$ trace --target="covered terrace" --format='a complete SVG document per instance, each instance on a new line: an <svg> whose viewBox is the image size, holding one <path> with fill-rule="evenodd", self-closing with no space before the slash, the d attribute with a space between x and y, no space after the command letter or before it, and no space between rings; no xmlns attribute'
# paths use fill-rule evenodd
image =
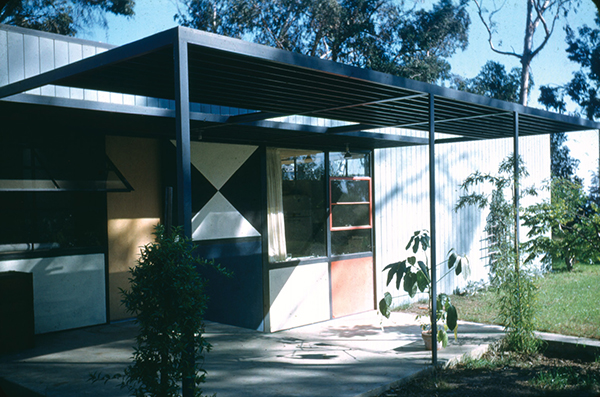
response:
<svg viewBox="0 0 600 397"><path fill-rule="evenodd" d="M595 129L600 128L599 123L518 105L372 71L353 67L186 28L177 27L59 68L0 87L0 105L4 125L18 126L26 124L40 129L64 119L89 131L136 136L166 137L177 141L177 223L183 226L186 234L191 235L191 194L190 141L202 140L206 142L268 144L297 148L316 147L342 151L346 146L358 149L374 149L429 144L429 177L430 197L434 197L436 186L435 145L458 141L514 138L515 153L518 153L518 137ZM144 96L172 101L174 108L144 107L31 95L27 91L47 84ZM431 262L436 263L436 215L435 200L430 200ZM203 111L197 103L242 109L239 115L225 116ZM327 124L288 121L291 116L334 120ZM388 127L418 131L417 137L380 131ZM438 359L434 350L433 361Z"/></svg>

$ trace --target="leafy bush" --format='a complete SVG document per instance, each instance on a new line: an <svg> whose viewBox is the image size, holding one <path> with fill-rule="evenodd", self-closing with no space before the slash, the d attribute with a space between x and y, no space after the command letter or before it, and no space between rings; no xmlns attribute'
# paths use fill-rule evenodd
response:
<svg viewBox="0 0 600 397"><path fill-rule="evenodd" d="M538 311L537 303L538 289L535 280L535 276L530 272L521 269L518 271L507 272L504 281L499 289L499 318L506 331L505 340L507 349L516 351L522 353L530 354L538 351L541 346L541 342L534 334L535 328L535 318Z"/></svg>
<svg viewBox="0 0 600 397"><path fill-rule="evenodd" d="M515 233L515 208L513 200L509 200L505 198L513 196L515 179L514 166L514 155L510 154L500 163L497 175L483 174L477 171L468 176L460 187L466 194L461 195L455 207L455 211L468 206L477 206L480 210L489 207L489 213L486 219L485 231L489 237L489 248L491 252L488 265L490 285L496 289L502 284L504 275L514 265ZM474 187L488 184L492 186L492 191L489 195L473 192ZM518 158L518 177L523 178L529 175L522 159ZM533 186L520 190L522 196L537 194Z"/></svg>
<svg viewBox="0 0 600 397"><path fill-rule="evenodd" d="M213 266L222 273L227 274L221 267L194 255L194 246L189 238L184 237L180 229L174 228L172 233L166 233L163 226L159 225L155 228L156 241L143 247L136 267L130 269L130 291L121 290L124 297L122 301L129 313L135 315L139 328L131 364L125 369L123 374L101 376L95 373L91 377L91 381L115 379L122 379L121 388L128 388L133 396L155 396L166 397L179 396L180 384L186 379L194 388L193 396L202 396L202 391L199 386L205 381L206 372L197 364L210 349L210 345L203 337L204 329L203 318L208 299L205 290L206 281L198 271L198 266Z"/></svg>

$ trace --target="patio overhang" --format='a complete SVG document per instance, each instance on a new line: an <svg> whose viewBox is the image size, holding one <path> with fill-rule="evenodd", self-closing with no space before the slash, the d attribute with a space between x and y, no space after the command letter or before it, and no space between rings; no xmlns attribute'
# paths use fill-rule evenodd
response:
<svg viewBox="0 0 600 397"><path fill-rule="evenodd" d="M283 146L318 146L342 150L345 144L364 149L428 144L430 94L434 97L436 143L470 140L506 138L514 135L514 113L519 114L519 136L597 129L599 124L588 120L549 112L372 71L349 66L182 27L177 27L74 63L0 88L1 107L8 123L31 122L31 118L19 120L23 113L15 110L31 109L42 113L38 120L46 124L66 119L90 127L101 126L104 111L118 116L122 122L118 127L113 120L111 130L136 135L174 135L175 111L56 98L22 94L28 90L48 84L137 95L168 100L176 100L176 80L174 50L185 47L188 74L189 102L244 109L245 114L221 116L206 112L190 112L191 139L226 142L276 143ZM330 127L302 122L280 122L284 116L300 116L337 120L338 126ZM380 132L385 127L405 128L424 132L422 136L406 136ZM35 104L54 105L49 111ZM90 117L100 123L89 123Z"/></svg>

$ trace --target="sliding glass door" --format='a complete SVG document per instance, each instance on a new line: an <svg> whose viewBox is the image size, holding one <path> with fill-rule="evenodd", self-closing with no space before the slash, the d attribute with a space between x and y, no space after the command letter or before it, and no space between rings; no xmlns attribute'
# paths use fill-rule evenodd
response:
<svg viewBox="0 0 600 397"><path fill-rule="evenodd" d="M372 191L370 153L326 152L315 150L303 150L276 148L267 148L267 203L268 225L271 330L282 329L367 310L374 309L372 241Z"/></svg>

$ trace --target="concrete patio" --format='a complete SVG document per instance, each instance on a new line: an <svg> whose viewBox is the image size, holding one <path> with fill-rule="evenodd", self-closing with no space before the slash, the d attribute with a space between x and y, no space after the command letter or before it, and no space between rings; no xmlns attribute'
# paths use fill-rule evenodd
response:
<svg viewBox="0 0 600 397"><path fill-rule="evenodd" d="M412 314L393 313L390 320L383 319L374 311L312 325L270 334L210 322L206 323L206 337L213 347L211 352L206 355L204 366L208 373L204 389L206 396L215 393L220 397L239 396L345 396L376 396L390 387L428 369L431 363L431 353L424 350L419 327ZM51 397L108 396L120 397L128 395L127 390L119 389L117 381L91 384L88 380L90 373L97 372L112 374L122 372L129 362L137 329L133 321L36 336L36 348L0 357L0 386L9 397L47 396ZM452 337L448 348L438 351L441 364L458 359L465 354L484 350L486 346L503 336L501 327L469 323L459 323L459 336L456 342Z"/></svg>

